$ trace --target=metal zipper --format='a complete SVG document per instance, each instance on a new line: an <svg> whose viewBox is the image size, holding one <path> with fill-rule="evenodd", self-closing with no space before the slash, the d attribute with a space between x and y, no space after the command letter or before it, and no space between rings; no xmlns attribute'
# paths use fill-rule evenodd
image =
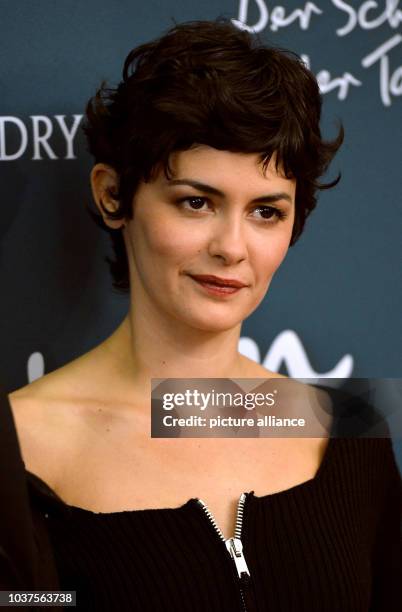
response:
<svg viewBox="0 0 402 612"><path fill-rule="evenodd" d="M244 612L247 612L244 596L243 586L247 586L250 580L250 573L243 552L243 546L241 538L244 504L246 499L246 493L241 493L238 503L235 530L234 536L227 539L224 536L208 506L199 498L197 498L197 502L203 510L221 539L224 543L235 565L240 583L240 591L242 607Z"/></svg>

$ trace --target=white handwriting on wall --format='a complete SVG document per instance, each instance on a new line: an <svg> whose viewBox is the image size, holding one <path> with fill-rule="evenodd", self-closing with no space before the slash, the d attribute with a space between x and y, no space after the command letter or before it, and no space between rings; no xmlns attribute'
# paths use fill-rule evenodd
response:
<svg viewBox="0 0 402 612"><path fill-rule="evenodd" d="M402 43L402 35L397 34L385 43L381 45L371 53L363 58L362 63L363 67L368 68L379 61L380 68L380 90L382 102L386 106L391 106L391 96L402 96L402 66L400 66L391 73L389 57L388 56L389 51Z"/></svg>
<svg viewBox="0 0 402 612"><path fill-rule="evenodd" d="M262 363L265 368L274 372L278 372L282 365L285 365L288 375L292 378L338 378L342 379L351 377L353 369L354 361L351 355L344 355L330 371L320 373L314 370L302 343L296 332L289 330L285 330L278 335L271 345L264 359L262 361L259 348L255 340L245 337L241 338L239 344L239 352L258 363Z"/></svg>
<svg viewBox="0 0 402 612"><path fill-rule="evenodd" d="M325 11L316 3L306 1L302 7L287 11L282 5L270 6L266 0L239 0L238 18L231 21L239 28L254 33L259 33L266 29L276 32L281 28L285 28L294 24L302 30L308 30L312 24L317 22L317 18L325 18ZM332 5L339 13L343 21L340 27L336 28L334 34L340 38L353 34L354 30L369 31L385 26L394 30L402 24L402 11L400 7L400 0L366 0L356 7L344 0L331 0ZM361 61L361 66L366 70L374 66L378 66L380 99L385 107L391 106L393 98L402 96L402 65L391 67L390 52L402 44L402 34L395 34L374 50L367 53ZM364 82L349 70L345 70L341 75L333 77L328 69L321 69L316 76L321 92L325 94L335 90L339 100L345 100L353 87L360 87ZM249 11L252 3L260 14L254 24L249 23ZM310 58L302 53L302 58L310 69Z"/></svg>
<svg viewBox="0 0 402 612"><path fill-rule="evenodd" d="M350 87L353 86L361 86L362 82L348 72L343 73L343 75L333 78L328 70L321 70L316 76L320 89L321 93L325 94L335 89L338 89L338 99L343 100L348 96ZM308 68L312 69L309 56L302 54L301 57Z"/></svg>
<svg viewBox="0 0 402 612"><path fill-rule="evenodd" d="M337 36L344 36L351 33L357 26L364 30L370 30L375 29L387 23L391 28L396 29L402 22L402 11L398 8L399 4L399 0L385 0L385 5L381 12L380 3L374 0L367 0L362 3L359 8L355 8L343 0L331 0L334 6L347 15L347 21L344 26L336 30Z"/></svg>
<svg viewBox="0 0 402 612"><path fill-rule="evenodd" d="M312 2L306 2L304 9L298 8L287 14L285 8L281 6L275 6L270 12L264 0L254 0L259 10L260 14L258 22L251 26L247 25L249 5L249 0L240 0L239 11L239 15L238 19L232 19L233 23L240 28L248 31L257 33L262 31L267 27L272 31L277 31L278 29L286 27L295 22L299 23L301 29L307 30L310 24L311 19L314 14L320 15L323 12Z"/></svg>

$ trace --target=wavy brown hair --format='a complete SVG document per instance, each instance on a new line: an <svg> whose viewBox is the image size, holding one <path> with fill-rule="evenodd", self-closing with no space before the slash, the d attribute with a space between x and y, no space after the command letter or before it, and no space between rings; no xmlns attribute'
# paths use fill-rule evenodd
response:
<svg viewBox="0 0 402 612"><path fill-rule="evenodd" d="M245 153L259 153L265 171L272 155L276 152L276 164L282 168L287 178L295 178L297 182L295 219L290 245L294 244L302 233L306 218L316 206L318 190L327 189L336 185L340 176L328 183L318 182L344 139L342 125L334 141L323 141L320 130L322 100L316 79L296 53L263 44L256 36L238 29L226 19L219 18L215 21L192 21L176 25L159 38L134 48L124 62L122 80L116 88L107 88L105 81L87 104L84 128L89 150L96 161L111 165L119 175L119 192L111 194L118 203L117 211L111 212L101 206L110 219L133 219L133 198L140 181L148 182L161 167L170 179L169 157L172 152L186 150L195 144L204 144L222 150ZM110 229L103 221L102 216L88 208L93 219L111 235L115 259L106 258L111 270L114 288L122 292L129 292L129 273L127 256L121 230Z"/></svg>

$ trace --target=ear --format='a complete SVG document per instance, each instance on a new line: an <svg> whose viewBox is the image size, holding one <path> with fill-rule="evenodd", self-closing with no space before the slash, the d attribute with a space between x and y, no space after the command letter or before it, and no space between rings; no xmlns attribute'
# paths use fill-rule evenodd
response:
<svg viewBox="0 0 402 612"><path fill-rule="evenodd" d="M118 229L126 224L124 218L117 220L110 219L102 208L101 203L107 211L113 212L118 209L119 201L112 196L118 191L119 179L117 172L110 165L99 163L92 168L90 175L90 179L93 197L105 224L112 229Z"/></svg>

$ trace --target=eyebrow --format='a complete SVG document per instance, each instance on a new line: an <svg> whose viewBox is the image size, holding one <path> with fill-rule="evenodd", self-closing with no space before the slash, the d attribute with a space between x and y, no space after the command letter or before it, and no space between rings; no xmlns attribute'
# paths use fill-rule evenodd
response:
<svg viewBox="0 0 402 612"><path fill-rule="evenodd" d="M168 186L183 185L190 186L202 192L223 197L226 195L220 190L214 187L204 183L195 180L189 179L183 179L176 179L168 181ZM277 192L274 193L263 195L253 199L250 203L275 202L281 200L285 200L292 204L292 198L288 193L284 192Z"/></svg>

